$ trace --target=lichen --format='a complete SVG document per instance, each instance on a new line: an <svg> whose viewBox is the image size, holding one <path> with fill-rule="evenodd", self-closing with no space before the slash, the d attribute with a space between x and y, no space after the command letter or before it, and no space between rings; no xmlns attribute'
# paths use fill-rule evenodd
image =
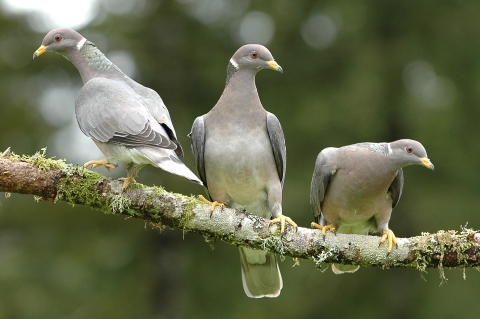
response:
<svg viewBox="0 0 480 319"><path fill-rule="evenodd" d="M205 240L205 242L207 242L213 251L215 248L216 240L215 236L211 236L206 234L203 234L203 236Z"/></svg>
<svg viewBox="0 0 480 319"><path fill-rule="evenodd" d="M330 258L334 256L334 253L331 251L327 249L324 249L323 251L315 256L312 257L312 259L318 269L322 270L322 266L321 264Z"/></svg>
<svg viewBox="0 0 480 319"><path fill-rule="evenodd" d="M429 263L429 260L427 260L427 256L431 256L433 254L435 243L433 242L429 233L423 232L420 237L415 238L413 245L415 250L415 260L413 263L416 269L423 273L426 273L426 269Z"/></svg>
<svg viewBox="0 0 480 319"><path fill-rule="evenodd" d="M121 194L115 194L109 196L110 204L111 209L113 213L121 213L129 209L129 208L131 204L131 200Z"/></svg>
<svg viewBox="0 0 480 319"><path fill-rule="evenodd" d="M294 264L293 263L292 268L298 266L300 266L300 262L299 258L294 257L293 259L292 257Z"/></svg>
<svg viewBox="0 0 480 319"><path fill-rule="evenodd" d="M463 227L459 235L453 230L445 231L441 230L434 234L422 233L422 236L414 238L413 243L415 250L415 260L413 264L417 266L415 267L422 272L426 272L427 266L431 265L433 259L438 260L437 269L438 267L439 276L441 280L440 285L442 285L448 280L445 275L444 264L445 258L456 258L455 263L459 265L464 265L463 270L468 264L469 257L467 251L474 245L474 241L468 240L476 233L474 230ZM446 251L455 253L446 256Z"/></svg>

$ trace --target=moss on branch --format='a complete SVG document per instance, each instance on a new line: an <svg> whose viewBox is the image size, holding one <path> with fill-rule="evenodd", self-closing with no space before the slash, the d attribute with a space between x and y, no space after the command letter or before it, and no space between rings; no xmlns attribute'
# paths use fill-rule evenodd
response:
<svg viewBox="0 0 480 319"><path fill-rule="evenodd" d="M440 276L445 279L443 267L480 267L480 234L473 230L464 228L459 231L439 231L435 234L423 233L419 236L408 238L398 238L399 246L388 254L384 245L379 245L379 237L328 233L324 237L319 230L298 227L297 231L288 226L285 234L281 234L277 225L271 225L270 221L244 211L217 207L212 214L208 205L194 197L171 193L160 187L149 187L136 183L132 184L123 192L121 182L107 178L95 172L45 156L46 149L32 156L16 155L7 150L0 157L0 192L30 194L41 200L63 201L73 205L84 205L108 214L123 215L143 219L155 228L172 228L203 235L208 241L220 240L235 246L244 246L276 252L282 256L312 260L319 268L325 263L341 263L383 268L406 267L424 271L428 268L439 268Z"/></svg>

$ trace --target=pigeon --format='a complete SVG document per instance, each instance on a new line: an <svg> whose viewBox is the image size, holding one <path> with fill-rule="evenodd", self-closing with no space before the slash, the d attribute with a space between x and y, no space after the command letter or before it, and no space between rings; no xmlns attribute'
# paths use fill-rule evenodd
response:
<svg viewBox="0 0 480 319"><path fill-rule="evenodd" d="M207 114L196 118L190 134L192 151L199 176L207 190L210 198L213 202L203 199L212 204L212 211L217 206L245 209L249 212L267 219L274 218L270 223L280 223L281 233L285 232L285 221L296 229L296 224L288 217L282 215L282 192L286 167L286 149L283 130L277 117L263 108L255 84L255 74L262 69L270 69L283 73L283 69L276 63L268 49L259 44L248 44L239 48L228 63L225 89L217 103ZM280 294L283 284L276 256L274 253L240 247L242 281L246 295L251 298L276 297Z"/></svg>
<svg viewBox="0 0 480 319"><path fill-rule="evenodd" d="M123 178L123 189L127 188L142 167L149 164L185 178L190 181L203 184L198 178L180 159L183 155L183 150L177 138L168 110L159 95L152 89L145 87L128 77L114 64L91 42L74 30L66 28L59 28L50 31L45 37L41 45L33 55L34 59L47 51L56 52L72 62L79 72L83 82L83 86L78 92L75 103L75 113L78 124L82 132L87 136L91 138L106 158L85 163L84 167L91 167L95 168L103 166L109 170L117 167L118 161L126 163L127 177Z"/></svg>
<svg viewBox="0 0 480 319"><path fill-rule="evenodd" d="M349 234L359 234L366 235L371 232L379 232L383 234L380 243L388 241L388 252L391 252L393 245L397 243L395 235L388 225L392 211L398 203L402 193L404 181L402 168L411 165L422 165L432 170L434 166L429 160L425 149L421 143L407 138L389 143L360 143L338 148L329 147L322 150L317 157L311 184L310 202L316 222L312 223L312 227L321 229L324 235L328 231ZM332 264L332 270L337 274L348 272L355 272L360 266L350 265Z"/></svg>

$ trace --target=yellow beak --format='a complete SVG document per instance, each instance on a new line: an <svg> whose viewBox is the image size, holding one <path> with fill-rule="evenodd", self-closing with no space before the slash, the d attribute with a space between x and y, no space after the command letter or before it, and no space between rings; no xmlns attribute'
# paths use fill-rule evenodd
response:
<svg viewBox="0 0 480 319"><path fill-rule="evenodd" d="M420 159L422 164L423 165L428 168L432 170L432 171L434 170L434 166L429 159L425 157L421 157Z"/></svg>
<svg viewBox="0 0 480 319"><path fill-rule="evenodd" d="M43 54L47 49L49 47L42 45L34 52L33 56L33 60L34 59L39 56Z"/></svg>
<svg viewBox="0 0 480 319"><path fill-rule="evenodd" d="M273 60L269 61L266 61L270 68L281 73L283 73L283 70L280 65L279 65Z"/></svg>

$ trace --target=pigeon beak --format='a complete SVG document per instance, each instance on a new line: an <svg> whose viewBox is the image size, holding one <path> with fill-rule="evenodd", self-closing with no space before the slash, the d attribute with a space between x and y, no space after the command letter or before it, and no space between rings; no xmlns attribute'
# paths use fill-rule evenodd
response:
<svg viewBox="0 0 480 319"><path fill-rule="evenodd" d="M271 61L266 61L266 62L270 68L283 74L283 70L281 66L277 64L274 60L269 60Z"/></svg>
<svg viewBox="0 0 480 319"><path fill-rule="evenodd" d="M429 159L425 157L421 157L420 160L421 160L421 164L430 169L433 171L434 170L434 166Z"/></svg>
<svg viewBox="0 0 480 319"><path fill-rule="evenodd" d="M39 56L41 55L47 50L48 46L41 45L34 53L33 55L33 59L34 59Z"/></svg>

